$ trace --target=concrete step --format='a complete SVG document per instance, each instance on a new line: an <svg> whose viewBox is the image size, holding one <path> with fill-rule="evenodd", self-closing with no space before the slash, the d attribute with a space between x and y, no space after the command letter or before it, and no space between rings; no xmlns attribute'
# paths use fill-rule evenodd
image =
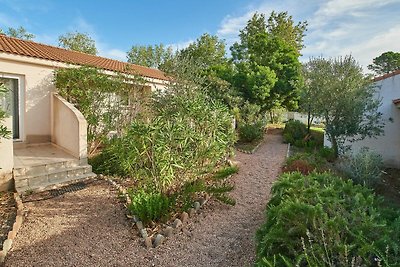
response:
<svg viewBox="0 0 400 267"><path fill-rule="evenodd" d="M87 159L86 161L82 161L77 159L72 159L72 160L56 162L41 164L36 165L32 166L27 166L14 168L14 177L25 176L29 176L50 172L55 170L59 170L65 168L77 167L83 165L87 165Z"/></svg>
<svg viewBox="0 0 400 267"><path fill-rule="evenodd" d="M29 186L16 187L18 193L23 193L30 190L37 192L47 190L53 189L62 186L70 184L81 181L82 180L91 178L96 177L96 174L95 174L91 172L90 173L86 173L79 176L73 177L66 177L62 180L60 180L56 183L52 182L46 182L41 184L34 187L27 185Z"/></svg>
<svg viewBox="0 0 400 267"><path fill-rule="evenodd" d="M77 162L66 162L42 165L40 166L30 166L23 171L19 169L17 173L21 174L24 173L25 175L16 175L14 171L14 177L15 185L17 192L23 192L27 190L34 190L46 187L50 185L54 185L86 177L87 175L92 176L96 176L92 171L92 167L86 164L82 165L77 165Z"/></svg>

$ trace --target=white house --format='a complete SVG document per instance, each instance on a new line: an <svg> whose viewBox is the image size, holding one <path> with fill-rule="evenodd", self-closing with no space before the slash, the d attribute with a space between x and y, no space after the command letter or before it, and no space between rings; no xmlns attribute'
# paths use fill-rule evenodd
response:
<svg viewBox="0 0 400 267"><path fill-rule="evenodd" d="M150 90L163 90L168 80L162 71L145 67L41 44L0 35L0 82L8 87L10 93L4 99L0 99L0 106L8 111L10 115L4 123L12 132L12 139L0 139L0 191L11 189L15 181L15 187L19 192L92 176L91 168L87 163L87 124L85 119L79 111L72 105L59 96L53 82L53 74L55 69L87 65L102 69L106 72L124 72L128 75L130 74L141 75L146 81L145 86Z"/></svg>
<svg viewBox="0 0 400 267"><path fill-rule="evenodd" d="M384 129L384 134L375 138L367 138L361 141L358 141L351 144L352 151L357 152L361 147L366 147L380 154L383 158L384 163L386 167L400 168L400 70L375 78L374 81L378 89L376 96L382 99L382 104L379 108L379 112L383 113L383 118L385 125ZM325 137L325 144L329 145L329 143Z"/></svg>

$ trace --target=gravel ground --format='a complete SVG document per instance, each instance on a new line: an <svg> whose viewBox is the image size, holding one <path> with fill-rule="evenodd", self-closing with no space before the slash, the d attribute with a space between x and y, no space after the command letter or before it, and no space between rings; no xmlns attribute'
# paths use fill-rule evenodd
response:
<svg viewBox="0 0 400 267"><path fill-rule="evenodd" d="M16 204L14 198L14 196L12 192L0 192L0 251L3 247L3 242L7 239L9 231L11 231L14 223L15 221L17 211Z"/></svg>
<svg viewBox="0 0 400 267"><path fill-rule="evenodd" d="M281 135L268 135L264 144L252 155L237 153L236 161L240 161L240 172L233 177L236 187L232 194L238 203L232 207L210 201L188 228L188 232L174 235L158 248L146 250L137 233L124 216L125 210L115 197L116 193L105 182L99 181L80 191L65 194L52 199L25 204L29 211L27 218L18 234L12 249L6 260L5 266L192 266L237 266L244 267L253 265L255 254L255 232L263 221L264 209L268 199L271 185L279 172L286 153L286 145L282 144Z"/></svg>

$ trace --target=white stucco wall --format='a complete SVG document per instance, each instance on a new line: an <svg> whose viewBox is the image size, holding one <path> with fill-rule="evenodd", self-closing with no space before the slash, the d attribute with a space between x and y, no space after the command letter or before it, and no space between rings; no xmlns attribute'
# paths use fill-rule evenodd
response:
<svg viewBox="0 0 400 267"><path fill-rule="evenodd" d="M50 102L51 92L55 90L55 89L52 83L54 68L49 66L37 65L20 61L12 61L5 57L4 59L0 53L0 76L9 74L17 76L22 80L22 91L20 95L21 101L19 102L23 104L23 114L20 115L23 122L21 134L21 140L28 143L34 143L49 142L51 133L50 117Z"/></svg>
<svg viewBox="0 0 400 267"><path fill-rule="evenodd" d="M53 84L53 73L56 68L77 67L73 65L47 60L33 58L5 53L0 52L0 77L3 75L15 75L23 80L23 92L21 96L23 99L22 103L24 103L24 114L22 114L23 123L21 140L26 143L37 143L50 142L52 130L51 121L51 93L57 91ZM146 82L145 85L150 86L152 91L161 90L165 89L167 81L145 77ZM114 74L110 71L105 71L105 73Z"/></svg>
<svg viewBox="0 0 400 267"><path fill-rule="evenodd" d="M367 147L376 152L382 155L385 165L391 167L400 168L400 109L395 106L392 101L400 98L400 75L396 75L376 82L376 86L381 86L377 93L377 97L382 97L382 106L378 109L383 115L383 119L385 124L384 131L384 135L374 138L369 138L351 144L352 150L353 152L357 152L361 147ZM330 146L329 141L325 138L324 143L326 146Z"/></svg>

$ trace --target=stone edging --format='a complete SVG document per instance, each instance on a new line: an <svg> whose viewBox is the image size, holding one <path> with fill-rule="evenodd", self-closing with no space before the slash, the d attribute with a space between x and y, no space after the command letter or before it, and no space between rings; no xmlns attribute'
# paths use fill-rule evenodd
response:
<svg viewBox="0 0 400 267"><path fill-rule="evenodd" d="M253 154L260 146L264 141L264 137L263 139L261 139L259 143L250 151L244 150L236 147L236 150L243 153L248 154Z"/></svg>
<svg viewBox="0 0 400 267"><path fill-rule="evenodd" d="M24 218L23 213L24 207L21 199L18 193L14 193L14 198L16 203L17 209L17 213L16 218L11 231L8 233L8 237L3 243L3 247L1 251L0 252L0 263L3 263L7 254L10 250L12 246L14 240L23 222Z"/></svg>
<svg viewBox="0 0 400 267"><path fill-rule="evenodd" d="M197 212L199 212L200 208L204 206L210 198L208 194L206 196L201 198L197 201L193 203L193 207L188 210L188 212L183 212L178 216L175 219L170 225L164 225L161 230L155 233L151 236L149 236L147 231L143 224L137 216L133 215L127 215L127 217L133 221L143 239L144 244L147 249L155 248L162 244L166 239L166 238L171 236L175 233L182 232L190 237L190 234L186 227L189 223L189 218L193 218ZM125 205L129 205L131 201L129 197L125 188L117 183L113 180L109 178L99 174L99 178L103 179L110 183L124 198Z"/></svg>

